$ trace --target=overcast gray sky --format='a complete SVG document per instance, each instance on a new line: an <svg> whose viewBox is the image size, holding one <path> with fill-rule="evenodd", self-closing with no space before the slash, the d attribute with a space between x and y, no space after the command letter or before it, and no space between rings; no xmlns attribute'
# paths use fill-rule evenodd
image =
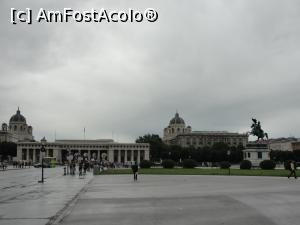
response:
<svg viewBox="0 0 300 225"><path fill-rule="evenodd" d="M0 122L8 122L19 106L28 123L34 127L34 135L38 141L44 136L53 141L55 129L58 138L83 138L83 128L86 127L86 137L91 139L100 138L111 138L113 133L116 141L134 141L138 136L148 133L161 133L177 110L187 124L192 126L193 130L223 130L245 132L250 129L252 116L261 121L263 128L271 137L292 136L300 137L300 90L300 0L261 0L185 1L174 0L154 1L75 1L26 1L0 0L0 7L0 69ZM160 18L155 23L79 23L25 24L11 25L10 20L10 7L21 9L29 8L36 10L42 7L51 10L60 10L67 6L77 10L98 9L103 8L119 10L155 8Z"/></svg>

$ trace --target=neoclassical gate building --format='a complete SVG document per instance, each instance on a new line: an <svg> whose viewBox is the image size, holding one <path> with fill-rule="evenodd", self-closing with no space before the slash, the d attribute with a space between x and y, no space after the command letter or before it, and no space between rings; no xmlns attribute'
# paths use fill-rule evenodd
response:
<svg viewBox="0 0 300 225"><path fill-rule="evenodd" d="M143 160L149 160L149 155L150 147L148 143L119 143L115 142L111 139L99 139L97 140L57 140L54 142L45 142L44 145L46 151L44 155L46 157L54 157L60 163L61 163L67 160L67 156L69 153L73 154L78 153L82 155L85 153L87 153L89 159L99 160L103 156L110 162L114 162L123 163L136 161L139 162ZM41 154L40 150L42 146L42 142L27 142L23 141L17 143L17 160L25 160L35 162L40 162L41 158Z"/></svg>

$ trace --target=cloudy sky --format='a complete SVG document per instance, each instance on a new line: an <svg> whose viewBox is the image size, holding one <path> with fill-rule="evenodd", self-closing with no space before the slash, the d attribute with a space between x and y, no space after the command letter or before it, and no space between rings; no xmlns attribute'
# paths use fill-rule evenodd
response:
<svg viewBox="0 0 300 225"><path fill-rule="evenodd" d="M83 138L83 128L86 127L86 137L90 139L114 137L117 141L134 141L136 137L148 133L161 133L177 110L187 124L192 126L193 130L223 130L245 132L250 129L252 116L261 121L263 128L271 137L292 136L300 137L300 1L259 0L187 1L168 0L162 1L91 1L57 1L49 0L41 2L36 0L26 1L0 0L0 122L8 122L19 106L28 123L33 126L35 139L40 140L43 136L52 141L56 130L57 139L70 138ZM42 7L49 10L62 10L65 6L76 10L102 9L120 10L153 8L158 12L159 18L156 22L128 23L39 23L14 25L10 23L10 11L11 7L19 9L31 8L35 12Z"/></svg>

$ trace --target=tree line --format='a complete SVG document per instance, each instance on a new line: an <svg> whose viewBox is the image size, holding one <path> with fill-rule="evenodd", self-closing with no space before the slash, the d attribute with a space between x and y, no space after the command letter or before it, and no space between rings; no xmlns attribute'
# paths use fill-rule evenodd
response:
<svg viewBox="0 0 300 225"><path fill-rule="evenodd" d="M171 159L177 162L187 159L192 159L198 162L217 162L228 161L232 163L240 163L243 159L243 154L244 146L240 145L236 147L234 146L229 146L228 144L220 142L215 144L211 146L205 146L201 148L196 148L192 146L187 148L182 147L177 145L166 145L162 140L157 134L147 134L136 139L136 143L150 143L150 161L158 161L167 159ZM289 160L294 160L300 163L300 151L274 151L270 150L270 159L276 162L282 163Z"/></svg>
<svg viewBox="0 0 300 225"><path fill-rule="evenodd" d="M192 146L186 148L176 145L166 145L162 140L157 134L147 134L136 139L136 143L150 143L150 161L158 161L167 159L171 159L175 161L175 162L179 162L186 159L192 159L198 162L215 162L228 161L233 163L237 163L243 160L243 154L242 150L245 148L241 145L237 146L238 147L233 146L229 146L228 144L220 142L215 144L211 146L205 146L201 148L196 148Z"/></svg>

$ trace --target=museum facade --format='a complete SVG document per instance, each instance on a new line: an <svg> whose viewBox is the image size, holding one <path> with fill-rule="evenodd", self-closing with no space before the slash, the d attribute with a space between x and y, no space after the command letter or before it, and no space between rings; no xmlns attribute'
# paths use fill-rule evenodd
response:
<svg viewBox="0 0 300 225"><path fill-rule="evenodd" d="M28 125L26 121L26 119L21 113L19 108L18 107L16 114L12 115L9 121L9 124L5 123L6 122L2 123L0 134L0 142L9 142L28 141L33 141L34 139L33 134L33 130L32 126Z"/></svg>
<svg viewBox="0 0 300 225"><path fill-rule="evenodd" d="M192 131L192 126L186 126L184 120L180 117L177 111L175 115L170 121L168 126L164 129L163 140L166 144L173 145L178 145L182 147L193 147L197 148L207 146L211 146L216 143L220 143L220 142L228 144L230 146L237 146L241 145L245 147L248 142L248 133L242 133L223 131Z"/></svg>
<svg viewBox="0 0 300 225"><path fill-rule="evenodd" d="M146 143L118 143L111 139L83 140L56 140L53 142L39 142L34 140L33 131L32 126L28 125L24 116L23 116L18 108L16 114L12 115L9 121L9 124L3 123L0 133L0 142L15 142L17 145L17 155L13 160L21 160L33 162L33 163L40 162L42 157L41 150L43 144L46 150L43 154L44 157L50 157L55 159L58 163L62 163L66 161L68 155L83 155L85 152L89 159L100 160L106 160L112 163L116 163L139 162L143 160L149 160L150 145Z"/></svg>
<svg viewBox="0 0 300 225"><path fill-rule="evenodd" d="M40 162L41 158L41 149L43 144L46 151L44 154L44 157L53 157L59 163L63 163L69 159L67 159L68 155L73 155L77 154L82 155L86 153L89 160L106 160L112 163L117 163L140 162L143 160L149 160L149 155L150 147L148 143L121 143L115 142L110 139L99 139L97 140L57 140L53 142L17 142L17 160L22 160L34 162Z"/></svg>

